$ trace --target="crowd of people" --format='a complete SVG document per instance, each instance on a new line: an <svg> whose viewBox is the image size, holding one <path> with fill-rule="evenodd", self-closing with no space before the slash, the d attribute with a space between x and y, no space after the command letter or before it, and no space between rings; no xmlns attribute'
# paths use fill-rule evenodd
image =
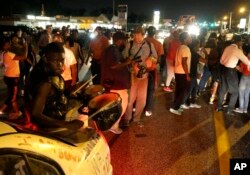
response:
<svg viewBox="0 0 250 175"><path fill-rule="evenodd" d="M170 112L181 116L183 109L196 108L201 108L201 105L196 103L196 98L199 97L206 87L212 92L209 101L212 105L217 98L219 100L215 111L220 111L225 110L228 115L235 115L235 113L248 113L249 93L249 87L245 85L247 77L242 85L244 77L249 75L250 71L249 63L250 55L249 45L250 37L246 38L242 38L242 36L235 34L231 40L227 41L223 40L222 36L214 32L211 33L206 40L205 36L207 36L207 32L202 31L198 37L191 36L186 32L182 32L174 31L172 35L164 41L164 46L166 56L167 68L166 84L163 84L165 92L172 92L173 90L170 86L170 82L175 78L175 97L173 106L170 108ZM238 99L239 103L239 108L235 108Z"/></svg>
<svg viewBox="0 0 250 175"><path fill-rule="evenodd" d="M1 114L8 112L8 119L14 120L23 115L28 115L29 119L39 127L65 127L76 131L84 125L84 121L78 120L65 121L65 115L68 109L67 103L71 97L73 88L81 82L79 73L81 68L89 68L85 64L91 63L89 70L92 75L91 84L96 88L100 86L104 88L106 93L117 93L121 99L121 114L118 119L109 130L117 135L122 133L121 125L128 126L133 122L143 127L142 116L152 117L154 109L154 97L155 89L159 88L168 93L174 93L174 102L169 111L177 115L182 115L183 110L191 108L201 108L197 100L206 87L211 89L211 95L208 101L212 105L218 98L217 111L221 111L230 99L226 111L229 116L238 113L247 113L248 109L250 89L250 36L244 41L240 35L235 35L231 41L225 41L222 36L214 32L209 35L205 29L199 36L191 36L186 32L179 29L172 30L170 36L166 38L162 44L156 38L157 31L155 27L151 26L145 29L140 26L134 28L131 36L126 35L123 31L117 31L112 34L112 43L104 33L103 28L98 26L95 30L95 38L89 41L87 49L83 50L83 47L79 41L78 31L76 29L70 30L67 26L53 33L53 26L47 24L46 28L36 40L30 35L19 30L12 36L1 39L1 64L5 68L4 81L7 86L8 92L5 102L0 109ZM18 95L24 96L24 108L21 113L17 101ZM235 109L238 98L239 100L239 107Z"/></svg>

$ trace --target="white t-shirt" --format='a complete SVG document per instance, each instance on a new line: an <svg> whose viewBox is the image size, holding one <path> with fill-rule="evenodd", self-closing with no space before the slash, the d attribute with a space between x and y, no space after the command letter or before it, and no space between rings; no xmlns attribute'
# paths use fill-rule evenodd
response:
<svg viewBox="0 0 250 175"><path fill-rule="evenodd" d="M76 64L77 62L73 53L70 49L64 47L65 54L64 69L64 73L63 71L62 76L65 81L73 79L72 78L70 66Z"/></svg>
<svg viewBox="0 0 250 175"><path fill-rule="evenodd" d="M8 77L18 77L20 76L19 61L20 60L13 60L15 56L15 54L11 52L5 52L3 56L3 61L5 69L5 76Z"/></svg>
<svg viewBox="0 0 250 175"><path fill-rule="evenodd" d="M232 44L228 46L227 46L224 51L220 61L220 63L226 67L231 68L235 68L239 60L240 60L245 64L249 66L250 66L250 62L247 57L246 57L241 49L240 50L236 44Z"/></svg>
<svg viewBox="0 0 250 175"><path fill-rule="evenodd" d="M175 65L174 69L175 73L180 74L185 74L185 72L182 65L182 59L186 57L187 59L188 72L190 72L191 58L191 53L189 47L185 45L181 45L177 50L175 60Z"/></svg>

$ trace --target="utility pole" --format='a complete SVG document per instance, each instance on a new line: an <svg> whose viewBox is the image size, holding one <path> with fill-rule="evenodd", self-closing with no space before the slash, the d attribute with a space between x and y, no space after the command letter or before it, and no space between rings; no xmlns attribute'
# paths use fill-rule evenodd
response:
<svg viewBox="0 0 250 175"><path fill-rule="evenodd" d="M44 4L42 2L41 7L41 16L45 16Z"/></svg>
<svg viewBox="0 0 250 175"><path fill-rule="evenodd" d="M113 0L113 27L114 29L115 21L115 0Z"/></svg>
<svg viewBox="0 0 250 175"><path fill-rule="evenodd" d="M247 29L249 35L250 33L250 11L248 11L249 15L248 16L248 31Z"/></svg>
<svg viewBox="0 0 250 175"><path fill-rule="evenodd" d="M230 12L229 15L229 30L231 30L232 20L232 12Z"/></svg>

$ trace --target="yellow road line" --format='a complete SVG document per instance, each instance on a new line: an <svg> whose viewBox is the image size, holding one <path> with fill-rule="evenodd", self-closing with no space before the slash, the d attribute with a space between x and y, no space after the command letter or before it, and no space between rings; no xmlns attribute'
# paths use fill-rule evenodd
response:
<svg viewBox="0 0 250 175"><path fill-rule="evenodd" d="M230 173L230 168L229 166L230 162L229 162L231 157L230 146L228 135L228 133L225 127L224 121L223 114L222 112L218 112L214 111L215 132L216 133L217 145L217 149L219 162L220 170L220 175L229 175Z"/></svg>

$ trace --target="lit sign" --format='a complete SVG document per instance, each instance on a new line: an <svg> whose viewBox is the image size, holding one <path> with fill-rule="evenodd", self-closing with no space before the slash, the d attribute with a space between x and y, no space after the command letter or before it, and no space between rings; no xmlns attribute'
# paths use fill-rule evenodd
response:
<svg viewBox="0 0 250 175"><path fill-rule="evenodd" d="M160 11L154 11L154 22L152 23L156 24L159 24L160 18Z"/></svg>
<svg viewBox="0 0 250 175"><path fill-rule="evenodd" d="M246 25L246 18L241 18L240 21L239 28L244 29Z"/></svg>

